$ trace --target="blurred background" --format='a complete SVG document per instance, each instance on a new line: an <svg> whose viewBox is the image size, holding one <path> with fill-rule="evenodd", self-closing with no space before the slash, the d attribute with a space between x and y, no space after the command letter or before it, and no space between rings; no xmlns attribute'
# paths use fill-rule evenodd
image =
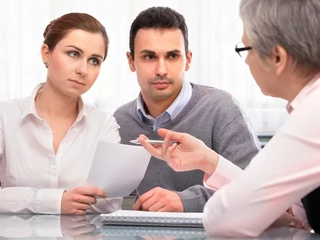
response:
<svg viewBox="0 0 320 240"><path fill-rule="evenodd" d="M241 41L242 25L238 12L239 0L98 0L0 0L0 100L5 100L24 97L30 95L35 85L46 80L46 69L41 61L40 49L43 39L43 32L50 21L66 13L73 12L84 12L93 15L106 27L110 41L108 57L102 67L99 78L93 86L83 97L85 102L98 108L112 113L119 106L137 97L139 89L135 75L129 69L126 58L126 53L129 49L129 32L130 26L135 17L143 10L152 6L168 6L178 11L185 17L189 30L189 48L194 53L191 68L184 76L190 81L199 84L213 86L228 91L237 98L250 118L257 133L261 136L271 136L284 121L287 115L284 101L264 96L256 85L244 60L234 52L235 44Z"/></svg>

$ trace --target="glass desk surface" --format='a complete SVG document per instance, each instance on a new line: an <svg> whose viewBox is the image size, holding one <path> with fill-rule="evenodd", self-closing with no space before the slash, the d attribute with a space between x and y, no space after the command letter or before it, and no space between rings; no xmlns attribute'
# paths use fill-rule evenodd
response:
<svg viewBox="0 0 320 240"><path fill-rule="evenodd" d="M103 225L101 224L99 215L91 214L84 216L50 215L8 214L0 214L0 239L80 239L104 239L127 240L158 240L189 239L229 239L227 238L211 238L207 236L203 228L185 228L167 227L117 226ZM255 239L293 239L297 240L320 239L320 235L314 234L303 230L291 228L275 228L268 230Z"/></svg>

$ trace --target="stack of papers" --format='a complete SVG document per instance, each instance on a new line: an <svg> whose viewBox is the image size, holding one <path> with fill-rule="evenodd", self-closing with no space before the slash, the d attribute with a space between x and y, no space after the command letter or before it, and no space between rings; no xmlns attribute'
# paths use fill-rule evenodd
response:
<svg viewBox="0 0 320 240"><path fill-rule="evenodd" d="M151 212L143 211L123 210L119 210L109 214L101 214L100 217L102 223L106 225L114 225L137 226L157 226L180 227L203 227L202 218L203 220L203 213L167 212Z"/></svg>

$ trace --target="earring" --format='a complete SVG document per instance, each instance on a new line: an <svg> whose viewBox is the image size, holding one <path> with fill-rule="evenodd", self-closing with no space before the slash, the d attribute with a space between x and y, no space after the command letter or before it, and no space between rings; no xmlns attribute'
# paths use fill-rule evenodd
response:
<svg viewBox="0 0 320 240"><path fill-rule="evenodd" d="M43 61L43 64L46 66L44 67L48 67L48 62L47 61Z"/></svg>

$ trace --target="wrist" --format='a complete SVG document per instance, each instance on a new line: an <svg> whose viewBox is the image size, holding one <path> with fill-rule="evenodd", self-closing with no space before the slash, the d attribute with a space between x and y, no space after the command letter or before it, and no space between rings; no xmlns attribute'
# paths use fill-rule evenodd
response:
<svg viewBox="0 0 320 240"><path fill-rule="evenodd" d="M219 156L216 152L211 149L208 148L207 150L207 154L205 156L203 169L202 169L207 175L211 176L215 171L219 161Z"/></svg>

